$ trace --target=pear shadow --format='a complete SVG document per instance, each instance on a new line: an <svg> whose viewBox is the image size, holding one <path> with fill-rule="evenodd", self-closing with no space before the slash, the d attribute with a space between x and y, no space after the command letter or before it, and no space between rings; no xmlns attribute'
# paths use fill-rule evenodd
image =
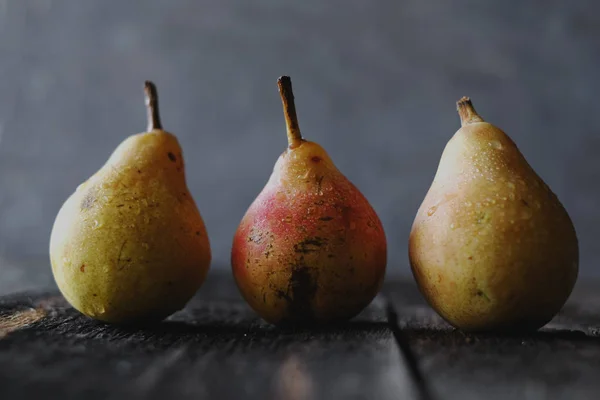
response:
<svg viewBox="0 0 600 400"><path fill-rule="evenodd" d="M355 334L360 335L371 332L390 328L386 322L350 321L342 323L324 325L290 326L278 326L272 325L259 319L248 319L243 321L233 322L216 321L212 322L204 322L169 320L154 324L126 325L121 326L108 324L97 321L91 323L113 330L131 334L138 333L145 333L159 336L164 335L195 336L199 335L218 336L235 336L251 334L253 336L278 337L284 335L288 336L298 335L302 336L309 335L350 335Z"/></svg>
<svg viewBox="0 0 600 400"><path fill-rule="evenodd" d="M222 342L254 342L258 339L267 344L276 341L282 343L304 342L315 340L331 341L336 339L351 340L361 339L390 329L386 321L376 321L352 320L342 323L314 326L278 326L272 325L254 316L249 316L235 319L231 321L214 319L208 321L199 314L197 318L168 320L157 323L150 323L131 325L117 325L94 320L78 314L73 310L73 325L79 326L79 330L85 332L85 336L90 338L97 337L100 332L103 340L117 340L152 343L158 345L169 345L175 342L180 343L195 343L203 341L208 341L213 343Z"/></svg>
<svg viewBox="0 0 600 400"><path fill-rule="evenodd" d="M600 345L600 337L587 334L583 331L562 329L544 329L532 332L464 332L449 326L436 329L427 328L419 329L403 329L404 333L410 338L424 339L446 345L472 345L478 343L484 343L488 345L495 343L511 343L521 345L534 345L539 343L550 344L562 341L574 343L590 343Z"/></svg>

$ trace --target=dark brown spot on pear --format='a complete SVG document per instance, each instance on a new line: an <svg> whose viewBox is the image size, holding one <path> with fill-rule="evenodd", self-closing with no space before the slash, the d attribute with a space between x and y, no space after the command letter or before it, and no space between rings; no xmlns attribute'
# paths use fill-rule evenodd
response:
<svg viewBox="0 0 600 400"><path fill-rule="evenodd" d="M282 322L283 325L305 324L315 322L315 318L312 303L318 288L317 282L312 275L310 269L306 266L294 266L292 272L288 286L287 291L275 290L276 295L287 302L288 308L288 315L291 317L285 318Z"/></svg>
<svg viewBox="0 0 600 400"><path fill-rule="evenodd" d="M319 251L321 247L327 243L327 239L319 237L311 237L313 238L308 238L294 245L294 252L299 253L305 254Z"/></svg>

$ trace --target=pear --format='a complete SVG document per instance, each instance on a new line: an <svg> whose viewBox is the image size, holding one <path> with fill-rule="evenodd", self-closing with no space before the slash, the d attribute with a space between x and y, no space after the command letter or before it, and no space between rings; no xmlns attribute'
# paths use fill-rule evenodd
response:
<svg viewBox="0 0 600 400"><path fill-rule="evenodd" d="M146 81L145 88L148 117L148 131L128 137L116 149L103 167L78 187L62 206L55 220L50 239L50 256L54 278L62 294L73 307L87 316L110 323L158 322L184 306L204 281L211 261L210 245L203 220L187 187L181 146L175 136L163 130L159 116L157 92L153 82Z"/></svg>
<svg viewBox="0 0 600 400"><path fill-rule="evenodd" d="M386 237L378 216L365 197L336 167L324 149L316 143L303 139L299 129L290 77L284 76L277 79L287 127L288 147L279 158L267 183L245 214L234 236L231 255L232 271L242 295L252 308L266 321L278 325L326 324L350 319L366 307L378 293L384 278L387 259Z"/></svg>
<svg viewBox="0 0 600 400"><path fill-rule="evenodd" d="M413 223L409 241L409 256L413 274L422 293L432 307L450 324L465 331L534 331L545 325L558 313L571 293L578 275L578 242L572 221L558 198L530 166L513 141L500 129L482 119L474 109L470 100L464 97L457 104L462 127L458 130L445 147L434 179Z"/></svg>

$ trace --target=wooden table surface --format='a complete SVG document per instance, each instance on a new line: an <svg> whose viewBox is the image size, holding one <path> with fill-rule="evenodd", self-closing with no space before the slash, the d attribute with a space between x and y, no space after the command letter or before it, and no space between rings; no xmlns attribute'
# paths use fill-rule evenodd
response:
<svg viewBox="0 0 600 400"><path fill-rule="evenodd" d="M449 327L424 302L411 280L388 280L382 292L362 314L348 324L334 328L311 330L279 330L261 321L242 300L230 276L214 272L187 307L164 322L150 328L123 328L95 322L73 311L57 292L18 294L0 298L0 399L233 399L562 399L599 399L600 392L600 285L581 281L562 312L540 332L526 336L501 336L464 334Z"/></svg>

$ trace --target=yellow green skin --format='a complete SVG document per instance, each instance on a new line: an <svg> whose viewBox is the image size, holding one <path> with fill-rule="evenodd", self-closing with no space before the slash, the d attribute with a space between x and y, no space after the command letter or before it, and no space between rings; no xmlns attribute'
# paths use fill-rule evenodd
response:
<svg viewBox="0 0 600 400"><path fill-rule="evenodd" d="M511 331L536 330L551 320L562 307L572 291L578 275L578 243L575 230L567 213L556 196L529 165L510 138L501 130L486 122L474 122L462 127L448 143L441 158L435 178L415 218L409 241L409 255L413 273L421 291L431 306L449 323L465 331Z"/></svg>
<svg viewBox="0 0 600 400"><path fill-rule="evenodd" d="M50 254L53 274L60 291L73 307L87 316L110 323L128 323L160 321L184 306L202 284L208 271L211 259L210 246L204 223L186 185L182 150L175 136L161 129L129 137L117 148L104 166L88 180L79 186L63 205L56 218L50 240Z"/></svg>

